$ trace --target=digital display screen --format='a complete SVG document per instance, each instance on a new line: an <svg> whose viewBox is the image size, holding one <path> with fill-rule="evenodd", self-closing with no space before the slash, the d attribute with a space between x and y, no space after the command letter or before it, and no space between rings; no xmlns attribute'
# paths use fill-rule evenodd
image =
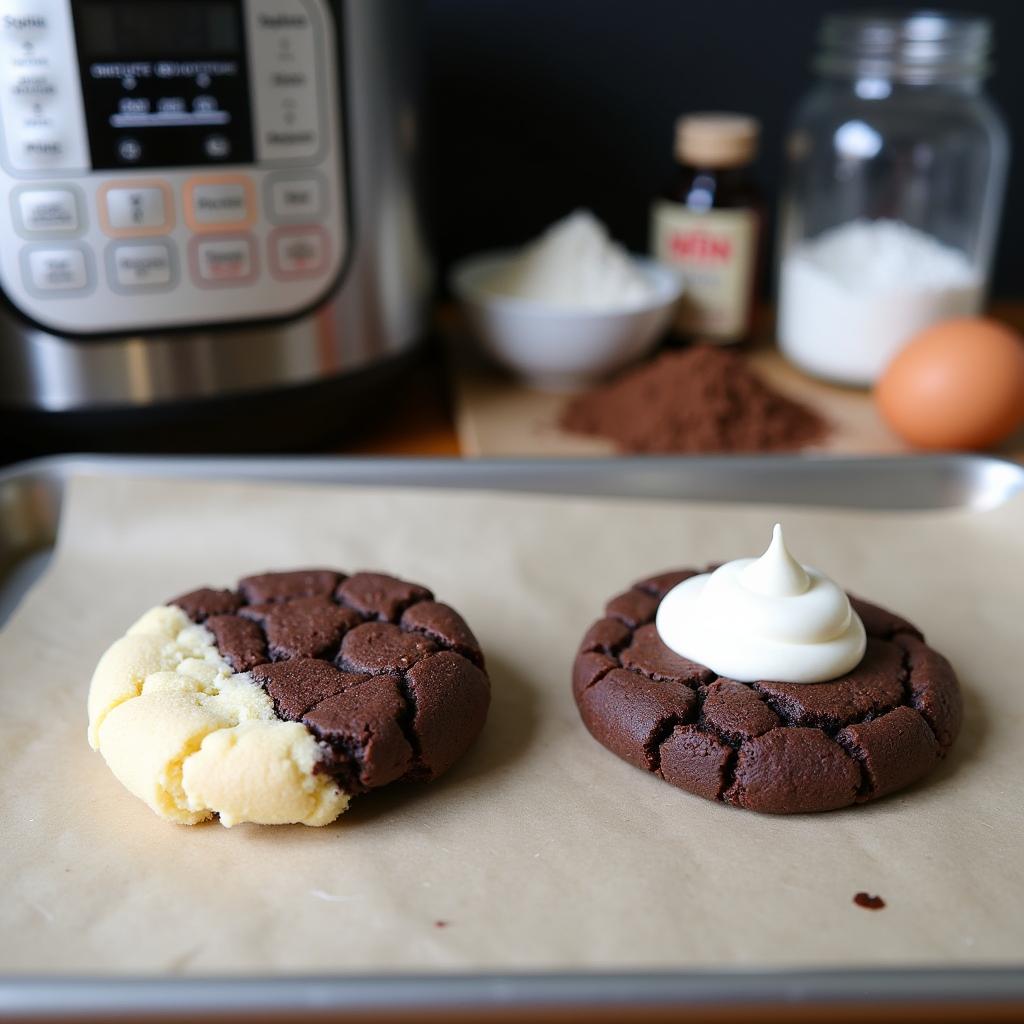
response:
<svg viewBox="0 0 1024 1024"><path fill-rule="evenodd" d="M253 160L253 143L241 0L73 0L73 13L92 164L95 169L246 163Z"/></svg>

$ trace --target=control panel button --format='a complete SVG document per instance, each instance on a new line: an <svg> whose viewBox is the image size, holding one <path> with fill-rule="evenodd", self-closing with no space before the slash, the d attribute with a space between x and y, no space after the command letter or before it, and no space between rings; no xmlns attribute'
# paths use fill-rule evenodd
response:
<svg viewBox="0 0 1024 1024"><path fill-rule="evenodd" d="M49 233L76 233L80 228L80 219L76 195L69 189L24 189L15 193L15 204L16 222L20 233L27 236Z"/></svg>
<svg viewBox="0 0 1024 1024"><path fill-rule="evenodd" d="M206 137L203 142L204 151L209 158L216 160L225 160L231 155L232 147L230 139L223 135L217 134L211 134Z"/></svg>
<svg viewBox="0 0 1024 1024"><path fill-rule="evenodd" d="M65 144L63 139L57 135L46 132L24 136L20 142L20 153L21 161L24 166L35 168L56 167L64 166Z"/></svg>
<svg viewBox="0 0 1024 1024"><path fill-rule="evenodd" d="M110 189L106 196L107 215L110 226L117 230L147 228L162 228L166 225L167 215L163 191L158 188Z"/></svg>
<svg viewBox="0 0 1024 1024"><path fill-rule="evenodd" d="M82 291L88 286L89 278L86 257L83 250L75 248L38 248L28 250L25 255L25 266L27 283L30 289L36 292L53 293Z"/></svg>
<svg viewBox="0 0 1024 1024"><path fill-rule="evenodd" d="M317 225L301 228L284 228L275 230L270 236L270 258L272 271L276 277L286 279L316 275L322 272L327 263L327 238L325 230Z"/></svg>
<svg viewBox="0 0 1024 1024"><path fill-rule="evenodd" d="M192 192L191 215L198 224L234 224L247 222L250 214L247 191L242 185L233 184L209 185L197 185Z"/></svg>
<svg viewBox="0 0 1024 1024"><path fill-rule="evenodd" d="M126 137L119 140L117 144L117 152L120 159L127 164L132 164L137 163L142 159L143 153L143 149L141 143L133 137Z"/></svg>
<svg viewBox="0 0 1024 1024"><path fill-rule="evenodd" d="M171 226L172 199L169 187L161 182L141 182L129 186L112 183L102 186L98 193L100 217L105 233L114 236L130 236L160 234L166 233Z"/></svg>
<svg viewBox="0 0 1024 1024"><path fill-rule="evenodd" d="M212 178L195 178L186 183L184 191L185 215L191 229L201 232L229 228L246 228L252 224L256 216L253 185L250 180L242 176Z"/></svg>
<svg viewBox="0 0 1024 1024"><path fill-rule="evenodd" d="M174 262L170 246L165 243L133 244L122 243L112 245L108 253L108 268L111 281L115 288L128 291L147 290L169 286L174 280Z"/></svg>
<svg viewBox="0 0 1024 1024"><path fill-rule="evenodd" d="M283 222L314 220L323 215L323 185L319 179L310 177L271 180L269 186L269 211L272 219Z"/></svg>
<svg viewBox="0 0 1024 1024"><path fill-rule="evenodd" d="M202 287L242 285L254 279L256 272L254 244L249 235L229 238L205 239L193 239L191 244L193 273L197 283Z"/></svg>

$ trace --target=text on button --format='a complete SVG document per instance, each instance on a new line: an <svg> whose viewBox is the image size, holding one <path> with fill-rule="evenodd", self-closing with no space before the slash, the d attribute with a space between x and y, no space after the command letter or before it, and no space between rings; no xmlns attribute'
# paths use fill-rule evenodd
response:
<svg viewBox="0 0 1024 1024"><path fill-rule="evenodd" d="M44 190L23 191L18 194L18 210L22 231L26 233L37 233L54 231L69 232L77 231L80 226L76 201L73 193L63 189L48 189Z"/></svg>
<svg viewBox="0 0 1024 1024"><path fill-rule="evenodd" d="M276 181L272 184L270 192L272 216L281 219L313 219L321 213L321 189L320 182L314 179Z"/></svg>
<svg viewBox="0 0 1024 1024"><path fill-rule="evenodd" d="M62 157L64 153L64 146L61 140L52 138L36 138L24 140L22 148L23 154L26 159L37 162L42 160L54 161Z"/></svg>
<svg viewBox="0 0 1024 1024"><path fill-rule="evenodd" d="M170 284L173 274L170 251L165 244L133 245L119 246L115 249L113 258L114 274L117 284L125 288L142 287L157 287Z"/></svg>
<svg viewBox="0 0 1024 1024"><path fill-rule="evenodd" d="M193 189L193 214L197 222L206 224L213 223L233 223L247 220L248 208L246 189L239 185L199 185Z"/></svg>
<svg viewBox="0 0 1024 1024"><path fill-rule="evenodd" d="M76 249L66 250L33 250L28 255L28 265L31 284L39 291L63 291L80 290L86 287L88 279L84 252Z"/></svg>
<svg viewBox="0 0 1024 1024"><path fill-rule="evenodd" d="M130 188L117 187L108 189L106 193L106 215L110 230L115 232L160 231L168 225L168 212L164 189L157 186Z"/></svg>
<svg viewBox="0 0 1024 1024"><path fill-rule="evenodd" d="M319 226L300 229L279 228L271 235L271 253L272 269L277 277L288 278L319 274L324 268L327 261L327 246L325 232Z"/></svg>
<svg viewBox="0 0 1024 1024"><path fill-rule="evenodd" d="M192 230L199 232L213 232L225 228L239 230L249 226L256 218L255 193L252 181L243 175L197 177L186 182L183 192L185 217Z"/></svg>
<svg viewBox="0 0 1024 1024"><path fill-rule="evenodd" d="M251 279L255 273L252 241L246 237L236 239L194 240L194 268L200 283L215 285L227 285L244 283Z"/></svg>

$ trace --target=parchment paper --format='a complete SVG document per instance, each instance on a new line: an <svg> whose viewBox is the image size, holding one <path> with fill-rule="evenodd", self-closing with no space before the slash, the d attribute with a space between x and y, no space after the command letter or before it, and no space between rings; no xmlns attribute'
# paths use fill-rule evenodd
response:
<svg viewBox="0 0 1024 1024"><path fill-rule="evenodd" d="M762 817L692 797L616 759L585 734L571 698L568 673L577 641L606 598L638 577L663 568L751 554L763 548L779 509L493 495L79 479L70 488L56 561L1 635L0 800L4 900L0 901L0 970L210 973L217 972L1020 963L1024 960L1022 590L1024 499L995 511L893 514L784 511L787 537L799 557L826 570L850 589L908 615L953 660L966 690L967 726L949 761L923 784L873 805L816 816ZM85 739L85 695L95 659L143 609L199 584L226 585L249 571L320 563L351 569L375 567L425 582L464 612L485 647L495 696L486 731L468 757L440 782L364 796L332 828L180 827L163 822L121 788ZM884 897L886 909L867 912L851 902L860 889Z"/></svg>

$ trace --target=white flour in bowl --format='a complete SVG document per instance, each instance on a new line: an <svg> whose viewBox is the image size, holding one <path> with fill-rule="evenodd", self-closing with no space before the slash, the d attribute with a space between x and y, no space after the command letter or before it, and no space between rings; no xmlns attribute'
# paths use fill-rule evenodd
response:
<svg viewBox="0 0 1024 1024"><path fill-rule="evenodd" d="M496 294L527 300L554 307L587 310L616 310L642 304L653 298L656 288L637 266L628 252L611 239L604 225L589 211L579 210L557 222L524 248L521 255L504 271L487 282L488 290Z"/></svg>
<svg viewBox="0 0 1024 1024"><path fill-rule="evenodd" d="M843 383L869 385L877 379L896 352L918 331L939 320L978 312L983 302L983 281L963 253L902 222L882 219L850 221L796 246L783 258L780 283L778 334L781 350L793 363L813 375Z"/></svg>

